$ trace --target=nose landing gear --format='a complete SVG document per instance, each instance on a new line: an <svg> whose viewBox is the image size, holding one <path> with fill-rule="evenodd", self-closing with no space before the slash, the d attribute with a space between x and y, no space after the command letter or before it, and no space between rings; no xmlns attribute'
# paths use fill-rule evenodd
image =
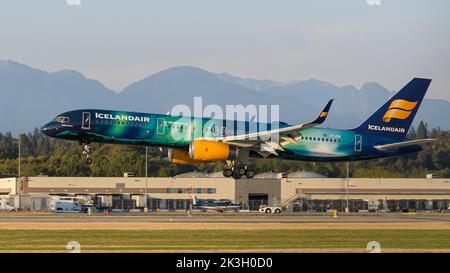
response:
<svg viewBox="0 0 450 273"><path fill-rule="evenodd" d="M86 164L88 165L92 164L93 161L91 157L90 156L90 143L88 142L83 142L79 144L84 144L83 156L84 155L86 159Z"/></svg>

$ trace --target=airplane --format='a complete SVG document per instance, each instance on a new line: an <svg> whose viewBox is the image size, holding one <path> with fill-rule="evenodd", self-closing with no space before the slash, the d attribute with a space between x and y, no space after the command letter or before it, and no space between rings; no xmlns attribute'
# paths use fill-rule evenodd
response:
<svg viewBox="0 0 450 273"><path fill-rule="evenodd" d="M193 208L196 209L200 209L206 211L210 210L220 212L231 211L235 211L235 212L240 210L242 206L238 203L234 203L228 200L216 200L212 201L202 200L196 200L194 196L193 201Z"/></svg>
<svg viewBox="0 0 450 273"><path fill-rule="evenodd" d="M314 121L291 125L283 122L271 123L254 123L247 121L237 121L220 119L173 116L169 115L93 109L76 110L62 113L41 128L42 132L47 136L79 142L83 146L87 164L91 164L90 147L91 142L144 146L167 147L169 161L176 164L195 164L214 161L223 161L227 163L223 171L224 176L238 179L244 176L253 178L256 172L248 165L253 158L275 158L319 162L336 162L355 161L397 156L418 152L422 149L421 145L433 142L435 139L406 140L407 133L419 108L432 79L414 78L358 127L347 130L316 127L325 121L334 100L329 101ZM257 131L252 133L249 129L256 124ZM235 130L240 126L246 130Z"/></svg>

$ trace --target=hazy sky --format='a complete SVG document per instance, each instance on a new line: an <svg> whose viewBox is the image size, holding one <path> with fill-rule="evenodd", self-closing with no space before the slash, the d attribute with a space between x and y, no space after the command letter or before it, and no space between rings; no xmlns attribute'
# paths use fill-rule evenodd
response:
<svg viewBox="0 0 450 273"><path fill-rule="evenodd" d="M11 59L39 68L52 71L68 68L78 70L90 78L98 79L108 87L119 91L128 84L166 68L182 65L197 66L213 72L226 72L239 76L283 81L315 78L339 85L353 85L360 87L363 82L375 81L392 90L399 89L414 76L434 78L428 97L450 99L450 0L381 0L381 6L369 6L366 0L312 0L308 1L292 0L164 0L160 1L144 0L81 0L81 6L71 6L66 3L79 0L0 0L0 59Z"/></svg>

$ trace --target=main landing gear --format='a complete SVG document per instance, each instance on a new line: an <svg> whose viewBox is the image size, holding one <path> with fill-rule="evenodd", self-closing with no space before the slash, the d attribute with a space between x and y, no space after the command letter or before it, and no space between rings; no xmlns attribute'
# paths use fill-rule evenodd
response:
<svg viewBox="0 0 450 273"><path fill-rule="evenodd" d="M85 156L86 160L86 164L88 165L92 164L93 161L91 157L90 156L90 142L80 142L81 145L85 144L84 145L83 155Z"/></svg>
<svg viewBox="0 0 450 273"><path fill-rule="evenodd" d="M237 164L233 161L226 169L224 169L223 173L224 177L232 177L235 179L239 179L243 176L245 175L246 177L252 179L255 175L255 171L249 168L247 165L243 164Z"/></svg>

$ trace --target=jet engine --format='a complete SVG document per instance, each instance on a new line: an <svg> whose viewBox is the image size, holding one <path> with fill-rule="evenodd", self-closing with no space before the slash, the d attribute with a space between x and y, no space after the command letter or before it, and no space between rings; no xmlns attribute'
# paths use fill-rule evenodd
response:
<svg viewBox="0 0 450 273"><path fill-rule="evenodd" d="M201 140L193 140L189 146L189 155L192 160L210 161L233 160L237 158L238 154L238 148L232 147L226 143L213 141Z"/></svg>
<svg viewBox="0 0 450 273"><path fill-rule="evenodd" d="M189 165L191 164L195 164L204 163L201 161L191 159L188 152L182 150L170 148L168 150L168 158L171 163L178 164L185 164Z"/></svg>

